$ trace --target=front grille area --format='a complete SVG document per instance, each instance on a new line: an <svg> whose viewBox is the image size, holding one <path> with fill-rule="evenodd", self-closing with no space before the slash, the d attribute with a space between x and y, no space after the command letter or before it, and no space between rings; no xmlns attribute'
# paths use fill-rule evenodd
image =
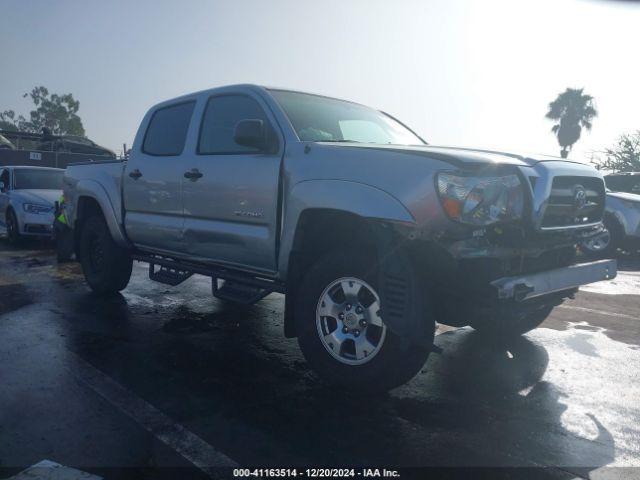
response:
<svg viewBox="0 0 640 480"><path fill-rule="evenodd" d="M50 234L52 231L52 226L50 225L38 224L26 224L24 228L24 229L26 233L39 234Z"/></svg>
<svg viewBox="0 0 640 480"><path fill-rule="evenodd" d="M605 189L603 180L596 177L570 176L557 176L553 180L551 191L542 218L541 229L572 227L594 223L600 221L604 210L605 198Z"/></svg>

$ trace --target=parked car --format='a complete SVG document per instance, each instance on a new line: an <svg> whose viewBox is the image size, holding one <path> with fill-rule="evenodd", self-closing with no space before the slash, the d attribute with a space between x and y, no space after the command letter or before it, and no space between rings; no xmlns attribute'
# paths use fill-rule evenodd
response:
<svg viewBox="0 0 640 480"><path fill-rule="evenodd" d="M15 150L14 146L7 138L2 135L0 135L0 149L7 150Z"/></svg>
<svg viewBox="0 0 640 480"><path fill-rule="evenodd" d="M606 194L606 208L603 223L604 227L600 233L587 239L582 245L583 250L589 255L599 257L610 257L615 255L619 248L633 253L640 248L640 195L623 192L613 192L608 190Z"/></svg>
<svg viewBox="0 0 640 480"><path fill-rule="evenodd" d="M636 194L640 194L640 172L625 172L623 173L619 173L607 175L605 177L605 181L607 188L614 192L623 192Z"/></svg>
<svg viewBox="0 0 640 480"><path fill-rule="evenodd" d="M101 156L115 158L115 153L107 148L98 145L90 139L83 137L71 135L63 135L59 136L51 136L37 145L37 150L70 153L76 153Z"/></svg>
<svg viewBox="0 0 640 480"><path fill-rule="evenodd" d="M76 248L87 283L99 295L124 290L130 279L133 259L148 262L150 279L176 286L194 273L212 276L212 295L227 301L254 303L273 291L285 293L284 335L297 338L308 363L327 379L346 388L388 389L406 382L420 370L433 346L435 321L454 326L469 325L497 338L522 334L538 326L558 304L575 293L580 285L615 277L615 259L577 264L575 244L582 233L601 224L605 200L603 177L590 166L556 158L427 145L417 134L388 114L354 103L305 93L240 84L191 94L153 106L142 120L128 161L75 164L66 169L64 188L68 218L75 231Z"/></svg>
<svg viewBox="0 0 640 480"><path fill-rule="evenodd" d="M9 242L16 244L25 236L51 236L55 203L61 195L64 170L55 168L18 166L9 166L0 169L0 225L5 231Z"/></svg>

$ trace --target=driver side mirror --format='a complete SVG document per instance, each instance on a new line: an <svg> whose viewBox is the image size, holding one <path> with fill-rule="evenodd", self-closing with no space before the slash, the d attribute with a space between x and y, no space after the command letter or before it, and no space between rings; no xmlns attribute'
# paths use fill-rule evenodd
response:
<svg viewBox="0 0 640 480"><path fill-rule="evenodd" d="M5 190L5 183L1 181L0 182L0 192L4 192Z"/></svg>
<svg viewBox="0 0 640 480"><path fill-rule="evenodd" d="M258 119L247 119L237 122L234 133L234 141L239 145L255 148L261 152L268 150L268 144L266 131L263 120Z"/></svg>

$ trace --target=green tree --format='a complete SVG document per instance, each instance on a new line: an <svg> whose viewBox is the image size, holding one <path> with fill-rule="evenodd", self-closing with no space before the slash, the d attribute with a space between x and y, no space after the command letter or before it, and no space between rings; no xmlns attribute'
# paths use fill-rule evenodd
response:
<svg viewBox="0 0 640 480"><path fill-rule="evenodd" d="M594 157L594 161L599 169L610 170L616 172L636 172L640 171L640 129L634 133L621 135L614 146L603 151L604 158L598 156Z"/></svg>
<svg viewBox="0 0 640 480"><path fill-rule="evenodd" d="M0 113L0 129L5 130L15 131L19 129L18 123L19 119L15 117L15 112L11 110L7 110Z"/></svg>
<svg viewBox="0 0 640 480"><path fill-rule="evenodd" d="M561 157L566 158L574 145L579 139L583 128L589 131L592 127L592 121L597 115L597 110L595 109L593 97L583 93L584 89L577 89L567 88L564 92L560 93L554 101L550 102L546 118L556 122L553 126L551 130L556 136L561 149Z"/></svg>
<svg viewBox="0 0 640 480"><path fill-rule="evenodd" d="M73 98L72 94L50 94L47 88L40 86L34 88L31 92L24 95L25 97L29 96L34 103L36 108L30 112L30 120L24 122L24 128L31 131L40 132L45 126L54 134L60 135L67 134L83 136L86 134L80 118L77 114L80 103Z"/></svg>
<svg viewBox="0 0 640 480"><path fill-rule="evenodd" d="M25 97L30 97L36 108L29 113L29 120L20 115L16 117L15 112L10 109L0 113L0 128L10 130L18 130L37 133L41 133L44 127L48 128L52 134L62 135L66 134L84 136L85 132L81 119L78 114L80 103L74 99L72 94L50 94L47 88L39 86L32 89L32 91L23 95Z"/></svg>

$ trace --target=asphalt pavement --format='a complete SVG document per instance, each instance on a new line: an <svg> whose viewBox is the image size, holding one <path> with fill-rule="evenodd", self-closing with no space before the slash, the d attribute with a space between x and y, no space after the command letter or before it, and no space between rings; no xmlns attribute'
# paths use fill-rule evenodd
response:
<svg viewBox="0 0 640 480"><path fill-rule="evenodd" d="M575 298L556 309L542 327L508 344L484 340L471 329L440 329L435 341L443 353L431 355L422 372L408 384L382 396L359 396L324 385L308 368L295 339L283 338L283 296L274 294L251 307L236 307L212 298L209 278L195 276L175 288L148 281L147 265L136 263L131 283L121 295L104 300L91 294L76 263L58 265L49 244L28 243L17 250L0 241L0 479L45 460L107 478L216 477L219 466L274 466L497 467L525 469L550 478L640 478L640 260L623 259L617 280L583 289Z"/></svg>

